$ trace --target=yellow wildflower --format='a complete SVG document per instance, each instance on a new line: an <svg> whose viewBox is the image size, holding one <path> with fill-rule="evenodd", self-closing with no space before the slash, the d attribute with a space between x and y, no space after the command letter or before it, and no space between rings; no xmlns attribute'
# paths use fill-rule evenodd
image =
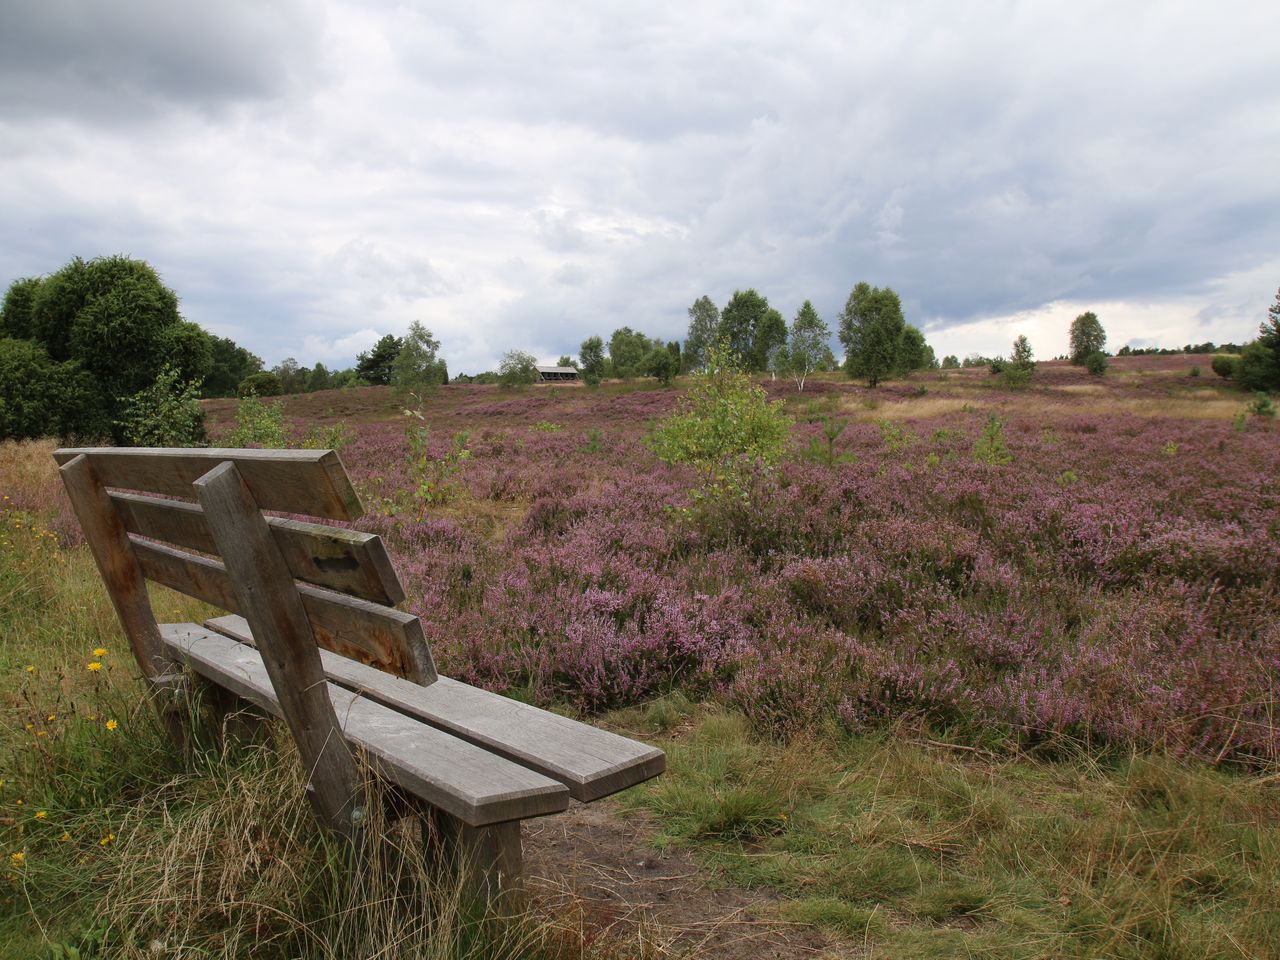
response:
<svg viewBox="0 0 1280 960"><path fill-rule="evenodd" d="M42 820L47 819L47 811L43 810L38 810L35 814L35 819Z"/></svg>
<svg viewBox="0 0 1280 960"><path fill-rule="evenodd" d="M93 654L95 657L100 658L105 656L108 654L108 650L102 647L94 648Z"/></svg>
<svg viewBox="0 0 1280 960"><path fill-rule="evenodd" d="M106 722L105 727L110 731L115 731L118 727L118 723L115 719L111 719Z"/></svg>
<svg viewBox="0 0 1280 960"><path fill-rule="evenodd" d="M36 669L34 665L27 665L24 670L29 673L34 673Z"/></svg>
<svg viewBox="0 0 1280 960"><path fill-rule="evenodd" d="M108 835L99 840L99 845L104 847L115 839L114 833L109 833Z"/></svg>
<svg viewBox="0 0 1280 960"><path fill-rule="evenodd" d="M95 661L87 664L87 669L91 672L96 672L101 670L102 665L99 661Z"/></svg>
<svg viewBox="0 0 1280 960"><path fill-rule="evenodd" d="M71 839L71 835L65 830L60 838L61 841L68 841Z"/></svg>
<svg viewBox="0 0 1280 960"><path fill-rule="evenodd" d="M48 737L48 732L44 730L40 730L36 732L36 737Z"/></svg>
<svg viewBox="0 0 1280 960"><path fill-rule="evenodd" d="M24 866L26 856L25 852L15 852L10 855L11 866L16 869Z"/></svg>
<svg viewBox="0 0 1280 960"><path fill-rule="evenodd" d="M46 716L46 722L52 722L56 719L56 715L50 714Z"/></svg>

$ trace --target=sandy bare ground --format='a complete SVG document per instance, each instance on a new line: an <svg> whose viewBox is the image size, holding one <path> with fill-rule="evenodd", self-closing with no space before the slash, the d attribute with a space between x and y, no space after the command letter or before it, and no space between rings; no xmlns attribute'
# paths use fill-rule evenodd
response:
<svg viewBox="0 0 1280 960"><path fill-rule="evenodd" d="M526 874L538 903L552 913L577 910L587 925L627 941L642 941L646 958L713 958L717 960L820 960L863 956L861 947L836 940L807 925L788 923L777 915L778 896L770 891L741 889L715 884L684 849L656 850L651 842L657 831L648 817L637 815L619 816L608 804L574 805L566 814L527 822L525 837Z"/></svg>

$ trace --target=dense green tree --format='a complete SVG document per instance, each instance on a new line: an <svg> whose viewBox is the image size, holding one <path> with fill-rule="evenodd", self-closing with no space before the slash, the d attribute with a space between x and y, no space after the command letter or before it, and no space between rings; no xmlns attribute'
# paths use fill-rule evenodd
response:
<svg viewBox="0 0 1280 960"><path fill-rule="evenodd" d="M941 365L941 368L945 370L959 369L961 365L959 358L955 355L948 355L943 358Z"/></svg>
<svg viewBox="0 0 1280 960"><path fill-rule="evenodd" d="M5 332L20 333L41 347L53 363L73 361L95 381L101 417L108 423L119 423L123 405L155 383L160 371L167 365L174 366L183 382L205 380L214 370L214 342L204 330L180 318L177 295L163 284L153 268L144 262L123 256L110 256L86 261L77 257L45 279L23 279L10 286L1 315Z"/></svg>
<svg viewBox="0 0 1280 960"><path fill-rule="evenodd" d="M1087 360L1091 354L1101 353L1105 350L1106 334L1098 318L1093 312L1089 311L1077 316L1071 325L1069 333L1070 347L1070 362L1075 365L1087 365Z"/></svg>
<svg viewBox="0 0 1280 960"><path fill-rule="evenodd" d="M21 339L33 339L32 324L32 306L42 281L37 276L16 280L9 288L0 307L0 336Z"/></svg>
<svg viewBox="0 0 1280 960"><path fill-rule="evenodd" d="M228 397L236 395L240 384L246 377L263 369L262 360L228 338L214 336L210 338L211 366L202 386L202 394L206 397Z"/></svg>
<svg viewBox="0 0 1280 960"><path fill-rule="evenodd" d="M1271 390L1280 389L1280 291L1277 291L1275 301L1268 309L1267 318L1260 324L1258 340L1247 346L1242 354L1237 376L1242 386L1252 390Z"/></svg>
<svg viewBox="0 0 1280 960"><path fill-rule="evenodd" d="M538 376L536 358L527 352L516 350L512 350L505 354L499 364L498 379L499 384L505 387L526 386L537 382Z"/></svg>
<svg viewBox="0 0 1280 960"><path fill-rule="evenodd" d="M309 371L300 365L294 357L288 357L272 368L271 372L276 376L280 384L280 392L285 395L302 393L306 391L307 380Z"/></svg>
<svg viewBox="0 0 1280 960"><path fill-rule="evenodd" d="M846 350L845 367L851 377L866 379L869 387L874 387L899 368L899 354L905 323L898 295L890 288L874 288L865 282L859 282L852 290L840 315L839 337Z"/></svg>
<svg viewBox="0 0 1280 960"><path fill-rule="evenodd" d="M655 377L664 385L669 385L679 370L679 356L671 351L665 345L655 344L643 360L641 368L645 376Z"/></svg>
<svg viewBox="0 0 1280 960"><path fill-rule="evenodd" d="M191 371L202 377L209 371L196 369L203 364L211 364L211 353L198 349L198 336L190 329L174 330L181 322L176 294L164 285L149 264L121 255L84 261L78 257L41 282L31 304L31 332L54 360L75 359L96 378L114 416L116 401L150 386L172 353L178 353Z"/></svg>
<svg viewBox="0 0 1280 960"><path fill-rule="evenodd" d="M391 381L394 362L402 347L401 339L389 334L382 337L371 350L360 353L357 358L356 371L363 380L372 385L388 385Z"/></svg>
<svg viewBox="0 0 1280 960"><path fill-rule="evenodd" d="M745 290L736 290L722 311L717 331L717 340L722 341L737 358L740 365L745 368L751 353L755 328L769 308L767 300L752 288Z"/></svg>
<svg viewBox="0 0 1280 960"><path fill-rule="evenodd" d="M1274 352L1268 346L1262 337L1246 345L1235 366L1234 379L1243 389L1251 391L1264 391L1272 389L1280 382L1280 365Z"/></svg>
<svg viewBox="0 0 1280 960"><path fill-rule="evenodd" d="M788 330L785 320L776 309L768 308L760 319L754 332L748 364L750 369L757 372L767 370L775 353L787 343Z"/></svg>
<svg viewBox="0 0 1280 960"><path fill-rule="evenodd" d="M1010 360L1012 365L1025 368L1034 368L1033 352L1026 335L1019 335L1014 342Z"/></svg>
<svg viewBox="0 0 1280 960"><path fill-rule="evenodd" d="M642 365L655 344L646 336L625 326L614 331L610 338L609 353L614 375L623 379L627 379L642 374Z"/></svg>
<svg viewBox="0 0 1280 960"><path fill-rule="evenodd" d="M900 342L898 358L899 371L904 374L931 368L933 361L932 350L928 345L922 332L912 324L905 324Z"/></svg>
<svg viewBox="0 0 1280 960"><path fill-rule="evenodd" d="M1014 342L1009 360L1003 366L1002 375L1006 386L1016 389L1028 386L1035 369L1032 349L1025 335L1019 335Z"/></svg>
<svg viewBox="0 0 1280 960"><path fill-rule="evenodd" d="M598 384L604 376L605 364L604 347L602 338L598 336L590 336L580 344L579 357L584 381L590 385Z"/></svg>
<svg viewBox="0 0 1280 960"><path fill-rule="evenodd" d="M772 353L786 342L786 324L780 314L769 306L768 300L753 289L736 291L721 313L717 335L739 359L746 370L756 372L767 370Z"/></svg>
<svg viewBox="0 0 1280 960"><path fill-rule="evenodd" d="M259 397L279 396L282 392L282 386L278 375L271 371L259 371L248 376L239 384L237 390L238 396L242 398L254 396Z"/></svg>
<svg viewBox="0 0 1280 960"><path fill-rule="evenodd" d="M1108 366L1106 354L1099 350L1091 353L1085 357L1083 362L1085 367L1090 374L1096 376L1100 376L1104 375Z"/></svg>
<svg viewBox="0 0 1280 960"><path fill-rule="evenodd" d="M178 322L164 329L159 338L158 354L164 359L164 367L172 367L177 371L178 379L184 383L195 381L200 385L213 369L213 338L198 325L184 320Z"/></svg>
<svg viewBox="0 0 1280 960"><path fill-rule="evenodd" d="M447 382L447 373L443 359L439 356L440 342L419 322L414 320L392 365L391 384L401 391L421 392L432 389Z"/></svg>
<svg viewBox="0 0 1280 960"><path fill-rule="evenodd" d="M317 362L307 374L306 383L306 392L313 392L328 389L332 386L332 374L322 362Z"/></svg>
<svg viewBox="0 0 1280 960"><path fill-rule="evenodd" d="M0 439L30 439L47 436L70 437L97 440L111 436L112 426L106 414L107 408L97 383L76 361L57 362L51 359L43 346L31 340L0 338Z"/></svg>
<svg viewBox="0 0 1280 960"><path fill-rule="evenodd" d="M831 334L830 329L817 313L809 300L805 300L793 320L785 348L779 352L778 363L779 372L795 380L798 392L803 391L806 378L818 368L830 351L828 344Z"/></svg>
<svg viewBox="0 0 1280 960"><path fill-rule="evenodd" d="M561 355L557 362L557 366L576 369L577 371L581 369L578 360L568 355Z"/></svg>
<svg viewBox="0 0 1280 960"><path fill-rule="evenodd" d="M721 318L719 310L709 296L703 295L688 309L689 325L683 352L683 369L690 371L701 371L705 366L708 350L715 342Z"/></svg>
<svg viewBox="0 0 1280 960"><path fill-rule="evenodd" d="M344 389L366 385L354 368L348 368L332 373L330 377L330 381L329 385L331 389Z"/></svg>
<svg viewBox="0 0 1280 960"><path fill-rule="evenodd" d="M90 295L89 265L80 257L75 257L59 270L42 280L32 299L30 318L31 338L44 345L51 359L61 361L71 358L70 339L72 325L79 312L85 305Z"/></svg>

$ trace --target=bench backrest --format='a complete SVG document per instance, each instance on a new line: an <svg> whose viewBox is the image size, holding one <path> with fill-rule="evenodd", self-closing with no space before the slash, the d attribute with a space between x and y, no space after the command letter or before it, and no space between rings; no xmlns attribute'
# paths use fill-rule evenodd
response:
<svg viewBox="0 0 1280 960"><path fill-rule="evenodd" d="M243 606L199 497L197 481L225 463L233 464L256 511L286 512L331 520L352 520L363 513L358 497L336 452L329 450L82 448L54 452L75 508L119 612L124 599L132 609L120 616L142 662L134 632L154 629L144 592L140 601L126 581L130 572L234 613L251 616ZM435 669L418 618L393 607L406 596L379 536L321 523L265 515L269 535L299 595L314 640L320 647L424 685L436 680ZM129 618L145 621L131 629Z"/></svg>

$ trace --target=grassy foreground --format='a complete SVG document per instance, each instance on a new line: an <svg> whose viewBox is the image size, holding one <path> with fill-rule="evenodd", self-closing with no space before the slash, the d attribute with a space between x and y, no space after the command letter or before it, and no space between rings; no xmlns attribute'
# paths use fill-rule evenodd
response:
<svg viewBox="0 0 1280 960"><path fill-rule="evenodd" d="M530 915L502 921L477 916L460 898L458 883L439 875L407 823L373 825L383 841L359 870L317 829L304 796L299 763L287 735L227 754L196 749L186 757L168 742L150 707L87 547L67 545L49 526L56 515L11 509L14 497L3 495L0 534L0 958L188 957L323 958L389 957L458 958L605 958L619 956L626 944L596 944L579 917ZM24 503L40 495L40 484L56 497L49 445L27 444L3 449L3 489L24 488ZM161 621L200 619L211 612L195 602L158 588L152 600Z"/></svg>
<svg viewBox="0 0 1280 960"><path fill-rule="evenodd" d="M670 775L626 796L628 802L655 812L669 842L691 843L727 883L770 886L790 898L781 911L786 920L817 924L865 947L868 955L897 958L954 957L1260 958L1280 955L1280 803L1274 782L1231 775L1161 754L1135 755L1103 766L1084 754L1053 762L986 756L970 748L886 732L854 738L814 735L783 746L763 744L739 715L675 698L614 717L652 733L667 731Z"/></svg>

